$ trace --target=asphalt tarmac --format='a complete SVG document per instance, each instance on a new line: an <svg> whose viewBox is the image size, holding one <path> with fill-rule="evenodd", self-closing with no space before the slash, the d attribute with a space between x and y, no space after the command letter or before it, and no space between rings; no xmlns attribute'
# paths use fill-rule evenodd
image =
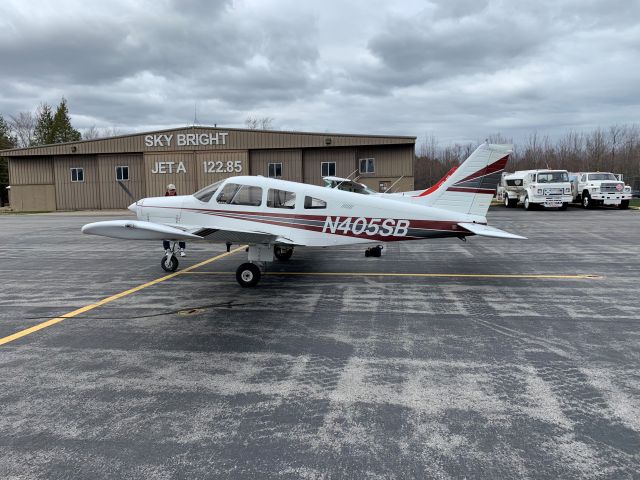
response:
<svg viewBox="0 0 640 480"><path fill-rule="evenodd" d="M290 262L273 264L256 289L241 289L232 273L247 257L243 250L184 271L225 251L223 246L188 244L188 257L181 262L179 275L163 279L161 242L129 242L81 235L80 226L96 218L64 215L0 215L0 240L5 250L0 267L0 425L0 478L145 478L600 478L623 479L640 478L640 212L612 210L525 211L494 207L488 214L490 224L530 238L524 242L473 237L389 245L381 258L364 258L364 247L296 250Z"/></svg>

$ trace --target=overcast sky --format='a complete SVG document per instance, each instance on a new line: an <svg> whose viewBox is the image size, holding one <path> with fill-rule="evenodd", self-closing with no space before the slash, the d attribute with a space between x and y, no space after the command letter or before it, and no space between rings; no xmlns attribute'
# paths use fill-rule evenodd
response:
<svg viewBox="0 0 640 480"><path fill-rule="evenodd" d="M0 5L0 112L6 118L20 111L34 110L41 101L56 106L62 96L66 97L75 128L116 128L123 133L192 125L196 105L198 124L243 127L247 115L272 117L275 128L283 130L410 135L435 135L442 143L476 141L498 132L519 142L531 132L556 136L569 130L586 130L618 124L639 123L640 101L640 0L546 0L506 1L463 0L403 1L354 0L350 1L251 0L51 1L1 0Z"/></svg>

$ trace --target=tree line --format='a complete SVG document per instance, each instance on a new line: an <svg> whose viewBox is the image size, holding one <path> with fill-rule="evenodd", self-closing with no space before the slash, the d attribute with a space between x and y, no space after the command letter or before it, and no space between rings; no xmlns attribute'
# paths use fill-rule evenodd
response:
<svg viewBox="0 0 640 480"><path fill-rule="evenodd" d="M626 183L636 189L640 189L640 125L615 125L607 128L597 128L589 132L583 133L571 131L554 140L547 136L541 136L536 133L530 134L527 140L521 143L516 143L498 133L487 138L490 143L502 143L515 144L507 166L508 171L535 169L542 168L565 169L571 172L594 171L622 173ZM461 164L478 145L472 143L441 146L435 136L429 136L418 146L414 168L414 181L416 190L435 184L452 166Z"/></svg>

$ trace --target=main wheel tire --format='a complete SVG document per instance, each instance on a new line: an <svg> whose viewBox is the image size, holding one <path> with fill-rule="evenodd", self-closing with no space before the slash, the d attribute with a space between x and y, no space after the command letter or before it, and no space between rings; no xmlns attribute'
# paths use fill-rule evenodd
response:
<svg viewBox="0 0 640 480"><path fill-rule="evenodd" d="M280 246L276 245L275 247L274 245L274 255L278 260L282 261L286 261L290 259L293 253L293 248L284 248Z"/></svg>
<svg viewBox="0 0 640 480"><path fill-rule="evenodd" d="M161 265L162 269L168 272L173 272L177 270L179 263L177 258L176 258L174 254L169 257L168 258L166 254L161 260Z"/></svg>
<svg viewBox="0 0 640 480"><path fill-rule="evenodd" d="M533 205L530 202L528 196L526 196L524 200L524 209L528 211L532 210L533 209Z"/></svg>
<svg viewBox="0 0 640 480"><path fill-rule="evenodd" d="M619 207L621 209L628 209L629 207L629 200L622 200Z"/></svg>
<svg viewBox="0 0 640 480"><path fill-rule="evenodd" d="M590 196L591 195L585 194L582 197L582 206L584 209L588 209L592 207L592 202Z"/></svg>
<svg viewBox="0 0 640 480"><path fill-rule="evenodd" d="M559 211L560 210L562 211L567 210L568 204L567 202L563 202L561 207L559 207Z"/></svg>
<svg viewBox="0 0 640 480"><path fill-rule="evenodd" d="M261 276L261 272L258 266L254 264L250 263L244 263L237 268L236 274L236 278L239 284L243 287L252 287L256 285L259 281Z"/></svg>

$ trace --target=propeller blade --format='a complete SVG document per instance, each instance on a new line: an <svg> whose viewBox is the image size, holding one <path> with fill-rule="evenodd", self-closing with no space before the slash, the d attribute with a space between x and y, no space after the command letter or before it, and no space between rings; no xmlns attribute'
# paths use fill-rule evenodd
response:
<svg viewBox="0 0 640 480"><path fill-rule="evenodd" d="M117 182L121 188L125 191L132 200L137 203L137 200L132 194L129 190L122 182L123 181L118 180Z"/></svg>

